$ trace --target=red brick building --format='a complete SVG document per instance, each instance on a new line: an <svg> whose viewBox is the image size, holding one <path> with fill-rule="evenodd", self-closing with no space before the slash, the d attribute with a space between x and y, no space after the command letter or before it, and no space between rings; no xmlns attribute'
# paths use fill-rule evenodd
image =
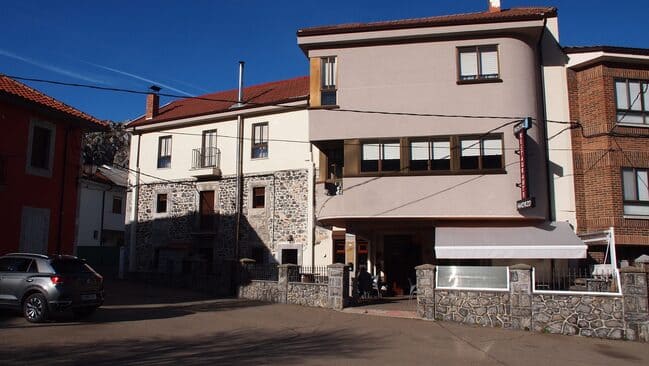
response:
<svg viewBox="0 0 649 366"><path fill-rule="evenodd" d="M9 252L22 251L26 252L71 254L73 250L77 204L78 179L80 170L80 152L82 131L100 131L106 129L106 124L95 118L10 78L0 74L0 122L4 128L0 136L0 200L2 207L0 214L0 231L2 235L0 242L0 255Z"/></svg>
<svg viewBox="0 0 649 366"><path fill-rule="evenodd" d="M594 47L571 47L565 49L569 59L567 74L571 120L579 123L572 131L577 223L577 231L581 234L614 228L618 260L633 259L642 254L649 254L649 191L647 187L649 166L649 49L642 49L598 46Z"/></svg>

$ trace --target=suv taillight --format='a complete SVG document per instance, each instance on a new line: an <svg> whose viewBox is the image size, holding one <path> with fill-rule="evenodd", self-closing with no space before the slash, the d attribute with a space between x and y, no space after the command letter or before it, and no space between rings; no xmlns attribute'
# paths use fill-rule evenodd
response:
<svg viewBox="0 0 649 366"><path fill-rule="evenodd" d="M51 276L50 278L52 282L54 285L58 285L63 283L63 278L59 276Z"/></svg>

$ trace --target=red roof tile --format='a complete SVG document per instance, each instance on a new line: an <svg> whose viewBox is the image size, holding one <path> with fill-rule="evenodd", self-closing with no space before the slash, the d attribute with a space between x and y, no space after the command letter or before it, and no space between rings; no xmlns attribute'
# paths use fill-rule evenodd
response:
<svg viewBox="0 0 649 366"><path fill-rule="evenodd" d="M300 29L297 33L298 36L307 36L370 31L442 26L487 23L495 23L513 21L535 20L557 16L557 9L554 7L519 7L521 8L504 9L498 12L484 12L457 14L422 18L383 21L367 23L354 23L326 26L322 26Z"/></svg>
<svg viewBox="0 0 649 366"><path fill-rule="evenodd" d="M622 47L616 46L598 45L596 46L584 46L564 47L563 49L566 53L571 54L575 53L598 52L602 52L615 53L636 55L647 56L649 55L649 48L640 48Z"/></svg>
<svg viewBox="0 0 649 366"><path fill-rule="evenodd" d="M143 116L131 122L126 126L131 127L153 124L165 121L230 111L232 106L236 104L238 93L237 89L203 95L199 97L178 100L160 108L158 115L154 119L146 120ZM309 76L304 76L291 79L260 84L244 88L243 98L245 103L250 103L242 109L289 102L307 99L309 94Z"/></svg>
<svg viewBox="0 0 649 366"><path fill-rule="evenodd" d="M85 121L102 128L107 128L108 124L92 116L70 106L43 93L7 76L0 74L0 94L6 94L23 99L28 102L60 112L72 117Z"/></svg>

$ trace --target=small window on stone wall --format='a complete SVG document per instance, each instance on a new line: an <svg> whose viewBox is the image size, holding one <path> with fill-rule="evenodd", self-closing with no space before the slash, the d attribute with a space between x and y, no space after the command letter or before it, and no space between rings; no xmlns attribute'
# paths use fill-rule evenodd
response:
<svg viewBox="0 0 649 366"><path fill-rule="evenodd" d="M159 194L157 195L156 204L156 213L166 213L167 211L167 194Z"/></svg>
<svg viewBox="0 0 649 366"><path fill-rule="evenodd" d="M252 206L254 208L264 208L265 206L265 187L254 187L253 189Z"/></svg>

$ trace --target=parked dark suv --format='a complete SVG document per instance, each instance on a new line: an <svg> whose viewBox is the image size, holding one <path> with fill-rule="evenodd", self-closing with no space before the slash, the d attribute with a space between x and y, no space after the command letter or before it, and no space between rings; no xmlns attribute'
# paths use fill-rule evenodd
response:
<svg viewBox="0 0 649 366"><path fill-rule="evenodd" d="M24 253L12 253L0 257L0 307L20 309L27 320L31 322L44 322L52 312L61 311L71 311L77 316L83 316L88 315L102 305L104 300L103 278L81 259L73 256L61 255L52 256Z"/></svg>

